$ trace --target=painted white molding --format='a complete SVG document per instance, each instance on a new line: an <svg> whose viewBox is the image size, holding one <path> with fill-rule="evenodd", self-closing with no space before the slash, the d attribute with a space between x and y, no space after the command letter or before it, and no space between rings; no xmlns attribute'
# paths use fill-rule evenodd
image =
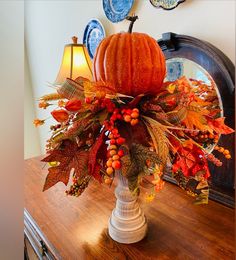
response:
<svg viewBox="0 0 236 260"><path fill-rule="evenodd" d="M128 244L137 242L143 239L146 234L147 230L147 222L143 212L142 211L137 200L137 196L132 195L128 187L128 182L126 178L122 176L120 172L117 172L116 175L118 178L118 184L115 190L115 195L117 199L116 203L116 207L113 209L112 214L109 220L109 225L108 230L110 235L112 239L120 243Z"/></svg>

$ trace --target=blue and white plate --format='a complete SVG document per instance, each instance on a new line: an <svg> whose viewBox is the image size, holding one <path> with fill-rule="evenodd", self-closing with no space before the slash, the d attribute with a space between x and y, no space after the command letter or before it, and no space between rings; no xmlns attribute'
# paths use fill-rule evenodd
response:
<svg viewBox="0 0 236 260"><path fill-rule="evenodd" d="M111 22L116 23L125 19L128 15L131 9L134 2L134 0L103 0L103 8L105 13L107 17Z"/></svg>
<svg viewBox="0 0 236 260"><path fill-rule="evenodd" d="M92 60L93 58L97 47L101 41L105 36L105 31L103 26L100 21L96 19L91 19L93 20L90 20L85 28L83 38L83 45L84 43L88 51L90 57L91 57Z"/></svg>
<svg viewBox="0 0 236 260"><path fill-rule="evenodd" d="M179 4L184 2L186 0L150 0L151 4L155 7L159 8L160 7L166 10L171 10L177 7Z"/></svg>
<svg viewBox="0 0 236 260"><path fill-rule="evenodd" d="M182 76L183 76L184 67L182 62L176 61L169 61L168 63L168 60L166 64L167 70L167 75L166 77L167 81L174 81L181 77Z"/></svg>

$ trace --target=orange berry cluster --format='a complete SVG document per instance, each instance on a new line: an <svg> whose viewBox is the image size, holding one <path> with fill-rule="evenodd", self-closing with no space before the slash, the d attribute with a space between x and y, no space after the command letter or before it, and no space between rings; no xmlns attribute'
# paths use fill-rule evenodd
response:
<svg viewBox="0 0 236 260"><path fill-rule="evenodd" d="M218 167L222 166L222 162L218 159L212 154L209 154L207 157L207 159L217 166Z"/></svg>
<svg viewBox="0 0 236 260"><path fill-rule="evenodd" d="M214 149L215 150L216 150L224 155L226 159L231 159L231 156L229 150L228 150L223 147L219 147L221 146L216 145Z"/></svg>
<svg viewBox="0 0 236 260"><path fill-rule="evenodd" d="M210 141L216 143L219 141L219 136L217 134L215 135L205 131L204 132L202 131L193 131L189 134L194 137L195 140L199 142L203 142Z"/></svg>
<svg viewBox="0 0 236 260"><path fill-rule="evenodd" d="M121 167L121 163L120 158L124 155L124 151L119 147L122 145L126 142L125 138L121 137L118 130L115 126L116 119L117 120L123 120L126 122L130 123L132 127L133 126L136 125L139 121L138 119L139 115L139 111L137 108L131 109L123 109L121 110L117 108L114 108L109 122L105 122L105 126L108 131L109 131L109 135L108 137L110 141L109 142L108 153L107 155L108 159L106 163L106 174L104 177L104 182L109 185L110 185L112 181L112 177L110 176L114 175L115 171L115 170L119 170Z"/></svg>
<svg viewBox="0 0 236 260"><path fill-rule="evenodd" d="M108 138L110 139L107 156L108 158L107 162L106 163L106 174L109 176L105 176L104 179L104 180L106 184L110 184L112 180L110 177L115 171L121 168L121 163L120 158L124 155L124 151L121 149L119 149L119 146L125 143L125 138L121 137L119 133L117 128L115 128L111 130L109 135Z"/></svg>
<svg viewBox="0 0 236 260"><path fill-rule="evenodd" d="M136 108L132 108L134 109L122 109L121 112L123 116L123 120L126 122L131 124L131 126L132 126L136 125L139 121L139 110Z"/></svg>

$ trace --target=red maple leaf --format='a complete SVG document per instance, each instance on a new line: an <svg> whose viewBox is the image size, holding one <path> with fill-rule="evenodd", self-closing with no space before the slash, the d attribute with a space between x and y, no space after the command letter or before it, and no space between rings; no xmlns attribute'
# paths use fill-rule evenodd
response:
<svg viewBox="0 0 236 260"><path fill-rule="evenodd" d="M98 160L100 156L99 155L104 153L100 151L102 150L100 149L104 148L104 141L105 133L105 129L104 129L96 140L92 147L90 149L88 161L88 164L89 174L91 174L94 178L99 180L100 182L100 176L98 173L100 172L100 168L97 161Z"/></svg>
<svg viewBox="0 0 236 260"><path fill-rule="evenodd" d="M178 149L175 158L172 168L173 172L176 172L177 170L181 170L184 175L187 176L195 176L197 172L201 171L205 171L204 177L207 179L210 175L210 174L208 166L207 161L202 150L195 145L190 146L184 147L183 146Z"/></svg>
<svg viewBox="0 0 236 260"><path fill-rule="evenodd" d="M102 182L102 177L100 173L101 167L102 169L101 165L100 165L97 163L96 163L94 172L92 174L93 178L100 182L101 184Z"/></svg>
<svg viewBox="0 0 236 260"><path fill-rule="evenodd" d="M138 143L143 145L144 146L149 146L149 140L150 142L149 134L147 130L146 125L140 120L138 124L134 127L130 126L128 126L126 122L119 122L118 129L121 136L126 139L126 143L130 148L133 143Z"/></svg>
<svg viewBox="0 0 236 260"><path fill-rule="evenodd" d="M69 180L72 169L74 169L75 176L79 177L87 171L89 153L85 151L79 149L78 145L76 143L69 140L65 140L61 146L57 149L53 150L50 155L41 160L44 162L49 162L56 161L60 163L57 167L50 167L48 170L49 172L46 178L43 190L44 191L55 185L55 184L59 182L63 182L66 186Z"/></svg>
<svg viewBox="0 0 236 260"><path fill-rule="evenodd" d="M207 119L208 124L216 133L221 134L230 134L234 132L235 131L231 128L225 125L224 121L225 119L225 117L221 117L216 119L211 119L210 117L206 117Z"/></svg>

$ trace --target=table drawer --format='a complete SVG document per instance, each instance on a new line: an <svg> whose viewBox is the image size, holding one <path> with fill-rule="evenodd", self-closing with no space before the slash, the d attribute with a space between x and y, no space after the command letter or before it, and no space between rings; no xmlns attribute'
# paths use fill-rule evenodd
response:
<svg viewBox="0 0 236 260"><path fill-rule="evenodd" d="M24 234L28 240L32 247L35 253L38 257L39 259L46 260L62 259L59 255L56 250L46 238L30 215L27 210L24 210Z"/></svg>

